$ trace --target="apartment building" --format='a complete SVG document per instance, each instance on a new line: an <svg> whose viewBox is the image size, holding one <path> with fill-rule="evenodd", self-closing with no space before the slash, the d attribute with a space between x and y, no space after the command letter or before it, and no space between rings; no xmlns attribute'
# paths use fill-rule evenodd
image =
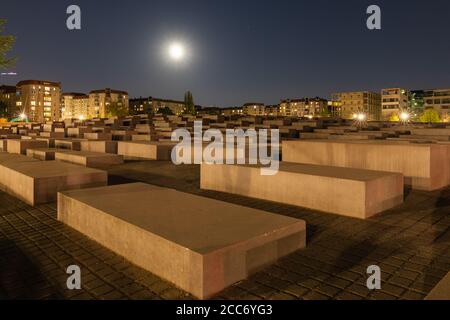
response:
<svg viewBox="0 0 450 320"><path fill-rule="evenodd" d="M3 85L1 86L0 87L0 101L5 107L5 109L0 109L0 118L3 117L11 118L18 115L17 107L16 105L18 98L16 91L17 91L15 86L11 86Z"/></svg>
<svg viewBox="0 0 450 320"><path fill-rule="evenodd" d="M129 108L129 100L128 93L124 91L117 90L106 88L107 89L94 90L89 93L89 118L96 118L94 117L104 118L108 116L109 112L108 108L111 104L115 103L118 107L127 112L128 112Z"/></svg>
<svg viewBox="0 0 450 320"><path fill-rule="evenodd" d="M279 106L280 114L286 116L290 116L307 117L314 116L312 117L321 116L328 108L328 100L317 97L311 98L305 97L307 98L296 99L292 99L282 100Z"/></svg>
<svg viewBox="0 0 450 320"><path fill-rule="evenodd" d="M132 115L151 113L152 107L152 102L151 98L146 98L141 97L137 98L129 99L129 113Z"/></svg>
<svg viewBox="0 0 450 320"><path fill-rule="evenodd" d="M431 108L438 112L442 120L446 121L450 121L450 87L445 89L435 89L421 90L422 94L421 98L423 99L423 105L424 109Z"/></svg>
<svg viewBox="0 0 450 320"><path fill-rule="evenodd" d="M341 103L341 117L348 119L352 119L356 113L363 112L367 115L367 119L373 121L381 120L381 97L380 93L378 93L367 91L359 91L355 92L348 92L336 93L332 95L332 101L337 101Z"/></svg>
<svg viewBox="0 0 450 320"><path fill-rule="evenodd" d="M263 103L255 103L251 102L253 103L246 103L242 106L243 112L244 114L249 115L265 115L265 104Z"/></svg>
<svg viewBox="0 0 450 320"><path fill-rule="evenodd" d="M265 107L265 114L269 116L278 116L280 113L280 109L279 105L269 105Z"/></svg>
<svg viewBox="0 0 450 320"><path fill-rule="evenodd" d="M140 97L141 98L129 99L129 106L130 114L151 114L158 113L160 109L169 108L173 114L177 115L181 115L185 109L185 105L184 101L180 101L167 99L162 99L151 97L146 98Z"/></svg>
<svg viewBox="0 0 450 320"><path fill-rule="evenodd" d="M81 119L89 119L94 117L94 113L92 112L92 108L89 108L89 96L83 93L64 93L61 97L61 113L63 119L74 119L72 118Z"/></svg>
<svg viewBox="0 0 450 320"><path fill-rule="evenodd" d="M18 110L26 115L30 121L42 122L51 121L57 121L61 119L60 104L61 84L57 82L35 80L26 80L20 82L16 85L17 89L18 99L16 106Z"/></svg>
<svg viewBox="0 0 450 320"><path fill-rule="evenodd" d="M385 89L382 89L381 93L382 101L382 120L388 120L394 115L399 115L403 111L408 109L409 105L409 94L407 90L402 88L389 88Z"/></svg>
<svg viewBox="0 0 450 320"><path fill-rule="evenodd" d="M174 115L182 115L185 109L185 105L184 101L180 101L174 100L165 99L151 98L152 104L152 109L154 113L158 113L160 109L167 108L171 110Z"/></svg>
<svg viewBox="0 0 450 320"><path fill-rule="evenodd" d="M330 100L329 102L328 100L328 113L330 116L337 117L341 117L342 111L342 102L338 101L334 101Z"/></svg>
<svg viewBox="0 0 450 320"><path fill-rule="evenodd" d="M238 115L242 115L243 113L243 108L241 107L229 107L227 108L223 108L221 114L225 116Z"/></svg>

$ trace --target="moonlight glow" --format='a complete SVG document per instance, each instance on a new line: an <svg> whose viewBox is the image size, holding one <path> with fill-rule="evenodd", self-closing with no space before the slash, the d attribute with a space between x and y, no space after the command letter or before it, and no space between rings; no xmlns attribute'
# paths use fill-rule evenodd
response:
<svg viewBox="0 0 450 320"><path fill-rule="evenodd" d="M185 54L185 50L183 46L179 43L174 43L169 46L169 55L173 60L178 61L182 60L184 58Z"/></svg>

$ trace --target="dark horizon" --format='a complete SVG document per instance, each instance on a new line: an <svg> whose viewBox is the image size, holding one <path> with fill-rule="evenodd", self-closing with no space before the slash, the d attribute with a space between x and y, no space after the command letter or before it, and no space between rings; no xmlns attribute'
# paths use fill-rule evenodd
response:
<svg viewBox="0 0 450 320"><path fill-rule="evenodd" d="M17 66L4 72L17 72L18 76L1 76L0 84L14 85L21 80L35 79L61 82L63 92L85 92L108 87L129 92L130 98L150 96L181 100L185 91L192 90L196 104L204 106L231 107L254 101L273 105L286 98L318 97L329 98L333 92L366 90L379 92L382 88L399 87L410 89L421 89L450 87L450 43L449 38L450 22L447 18L450 2L444 0L420 1L380 1L352 0L342 2L321 0L313 2L307 1L170 1L92 1L80 0L76 2L46 0L41 2L26 1L19 6L13 2L2 3L2 18L7 19L6 33L17 37L12 55L18 57ZM162 52L167 44L178 40L187 46L188 58L181 64L169 63ZM372 4L380 5L382 12L382 31L371 31L366 28L366 8ZM70 32L66 27L66 8L72 4L80 5L82 14L82 30Z"/></svg>

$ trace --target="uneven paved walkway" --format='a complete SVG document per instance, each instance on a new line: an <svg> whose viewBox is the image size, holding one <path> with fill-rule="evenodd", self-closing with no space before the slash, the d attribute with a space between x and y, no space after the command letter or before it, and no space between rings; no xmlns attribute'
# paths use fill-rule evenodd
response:
<svg viewBox="0 0 450 320"><path fill-rule="evenodd" d="M256 274L249 279L233 286L218 295L219 299L423 299L450 269L450 189L431 193L427 192L409 191L404 205L367 221L359 220L316 212L301 208L225 194L199 190L199 166L175 166L168 162L132 162L109 168L111 184L141 181L151 183L288 216L304 219L308 226L308 246ZM56 220L56 204L44 205L33 208L0 191L0 299L188 299L192 297L157 277L135 266ZM82 272L82 291L70 291L66 289L66 267L73 264L80 265ZM367 266L376 264L382 269L382 290L370 291L365 287Z"/></svg>

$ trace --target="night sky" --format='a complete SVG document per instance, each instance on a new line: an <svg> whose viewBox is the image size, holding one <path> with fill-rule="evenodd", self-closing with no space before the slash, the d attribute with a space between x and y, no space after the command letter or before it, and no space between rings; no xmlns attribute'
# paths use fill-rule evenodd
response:
<svg viewBox="0 0 450 320"><path fill-rule="evenodd" d="M442 87L450 87L450 0L411 1L401 0L317 0L313 1L291 0L187 0L181 1L125 0L70 0L10 1L0 0L0 17L7 19L7 33L18 37L13 54L19 58L16 67L8 71L18 72L18 76L1 76L0 84L14 84L23 79L37 79L61 81L64 92L84 92L107 87L129 91L130 97L149 96L182 100L185 90L192 90L196 103L205 106L227 107L250 102L278 103L280 99L319 96L327 98L335 91L378 90L384 87L400 86L412 89ZM66 27L66 7L72 4L80 5L82 13L82 31L69 31ZM382 10L382 31L369 31L366 27L366 8L372 4L378 4ZM185 43L188 56L181 64L167 60L166 48L173 40Z"/></svg>

